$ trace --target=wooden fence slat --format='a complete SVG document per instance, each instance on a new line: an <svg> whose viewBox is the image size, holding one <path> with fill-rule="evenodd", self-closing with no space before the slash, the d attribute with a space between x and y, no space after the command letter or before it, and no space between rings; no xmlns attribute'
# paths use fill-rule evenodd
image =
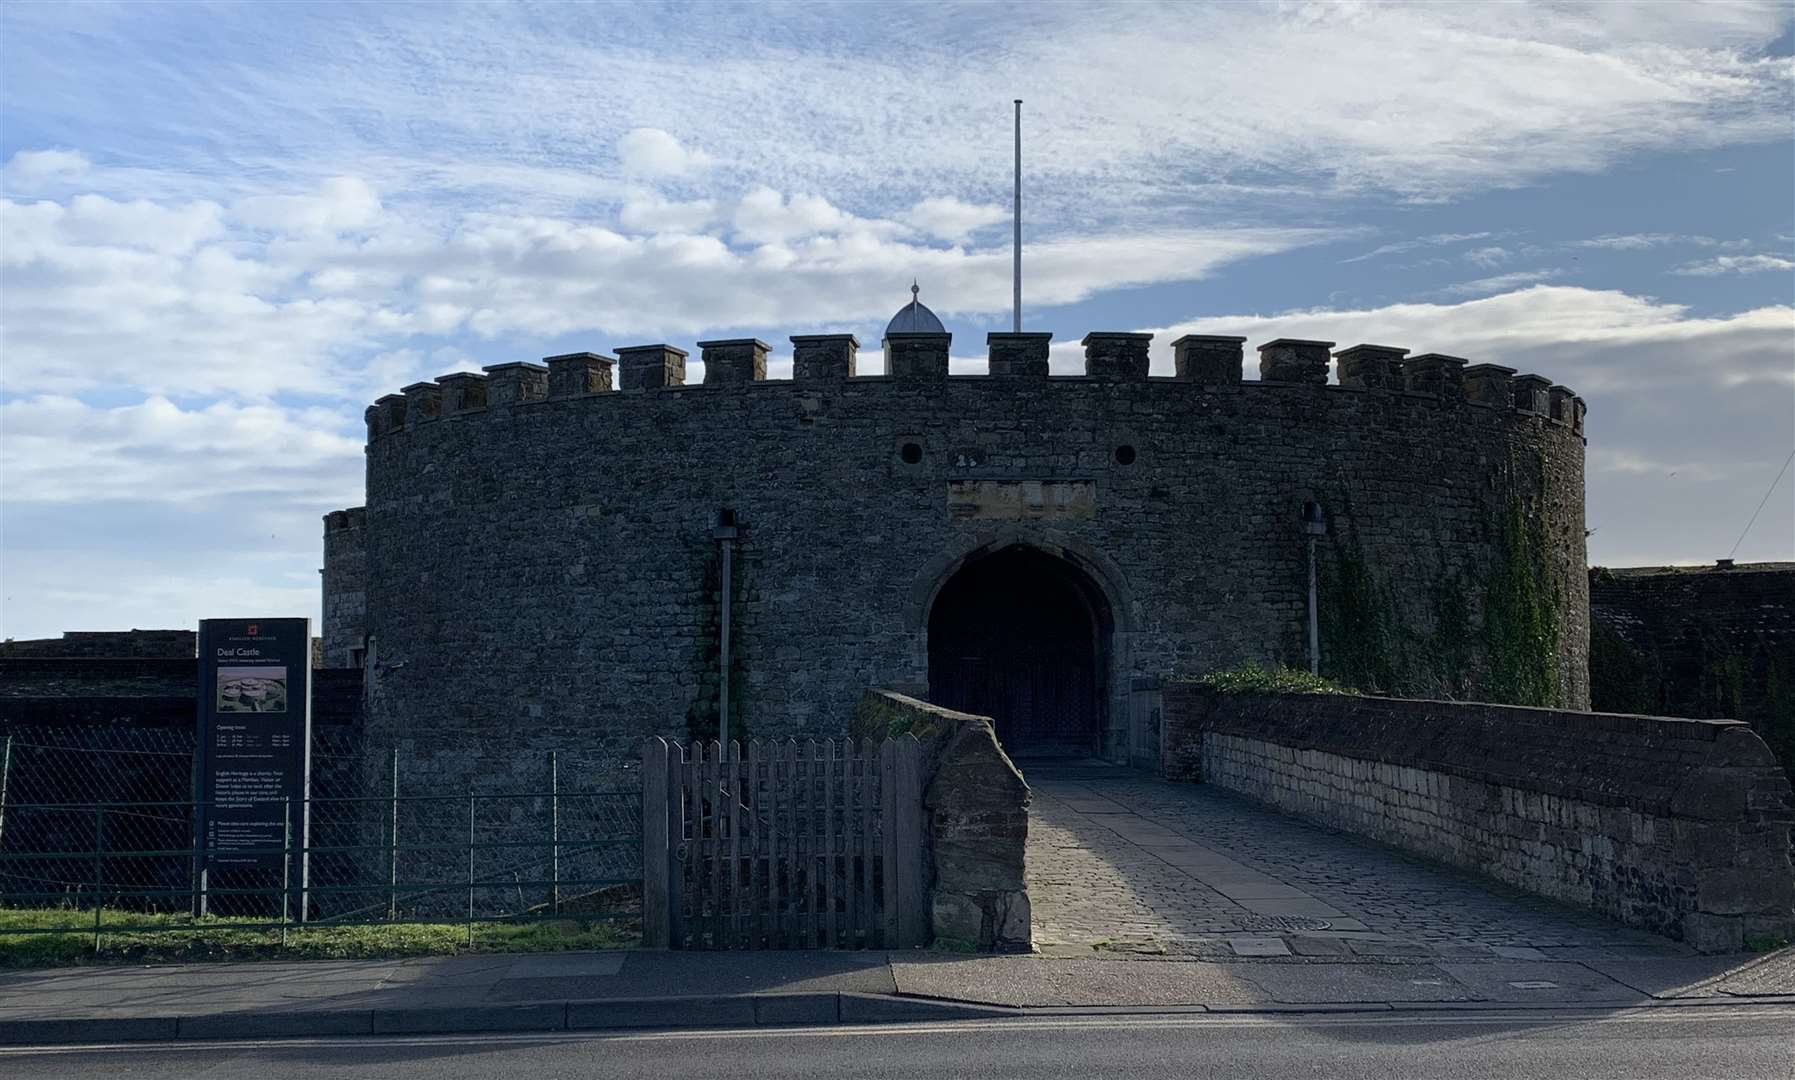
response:
<svg viewBox="0 0 1795 1080"><path fill-rule="evenodd" d="M643 887L643 947L666 949L670 941L671 922L668 907L670 879L667 806L668 748L666 741L657 737L645 740L642 753Z"/></svg>
<svg viewBox="0 0 1795 1080"><path fill-rule="evenodd" d="M742 917L743 895L741 857L742 801L741 774L743 766L739 742L732 740L726 749L725 782L724 794L729 810L729 849L728 882L730 948L744 947L743 937L744 925Z"/></svg>
<svg viewBox="0 0 1795 1080"><path fill-rule="evenodd" d="M759 820L761 809L759 775L761 756L761 746L758 740L750 740L747 751L744 799L746 804L748 864L747 902L748 906L744 923L750 949L761 949L763 922L761 911L760 872L763 838Z"/></svg>
<svg viewBox="0 0 1795 1080"><path fill-rule="evenodd" d="M896 744L888 738L879 745L881 832L881 882L883 897L882 928L882 947L889 949L901 947L899 917L898 875L894 871L899 858L898 843L898 830L893 827L897 817L896 803L897 777Z"/></svg>
<svg viewBox="0 0 1795 1080"><path fill-rule="evenodd" d="M825 908L823 947L838 947L836 906L837 894L836 795L837 785L836 781L837 763L835 741L831 738L823 742L824 792L822 808L823 820L823 888Z"/></svg>
<svg viewBox="0 0 1795 1080"><path fill-rule="evenodd" d="M707 742L704 790L707 807L708 828L707 832L706 865L709 872L709 915L708 926L710 949L722 949L727 947L724 930L723 897L723 823L722 804L719 792L719 773L722 747L715 739Z"/></svg>
<svg viewBox="0 0 1795 1080"><path fill-rule="evenodd" d="M796 948L802 944L798 936L798 904L799 892L798 863L799 845L798 822L798 762L799 748L795 739L788 739L784 744L785 773L786 819L782 824L782 832L785 840L781 872L783 885L781 896L781 930L782 948Z"/></svg>
<svg viewBox="0 0 1795 1080"><path fill-rule="evenodd" d="M893 799L893 817L885 825L897 836L895 874L897 880L898 946L906 948L923 944L926 934L924 923L925 903L922 857L922 833L921 747L914 735L907 733L897 739L895 751L897 789Z"/></svg>
<svg viewBox="0 0 1795 1080"><path fill-rule="evenodd" d="M860 946L873 949L878 926L877 913L879 906L875 891L875 811L877 795L878 767L874 744L870 738L863 738L860 745L860 804L861 828L859 838L861 881L860 895L861 899Z"/></svg>
<svg viewBox="0 0 1795 1080"><path fill-rule="evenodd" d="M704 761L706 750L703 740L695 740L689 748L686 769L689 782L687 786L689 841L685 863L687 879L690 883L688 914L688 932L693 949L705 948L704 912L707 895L705 865Z"/></svg>

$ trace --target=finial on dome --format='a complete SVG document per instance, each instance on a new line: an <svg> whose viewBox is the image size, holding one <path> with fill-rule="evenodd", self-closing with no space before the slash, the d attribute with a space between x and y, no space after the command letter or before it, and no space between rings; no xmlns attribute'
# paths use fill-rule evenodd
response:
<svg viewBox="0 0 1795 1080"><path fill-rule="evenodd" d="M946 333L945 328L930 309L921 304L919 299L920 287L914 276L911 287L912 299L890 320L885 333Z"/></svg>

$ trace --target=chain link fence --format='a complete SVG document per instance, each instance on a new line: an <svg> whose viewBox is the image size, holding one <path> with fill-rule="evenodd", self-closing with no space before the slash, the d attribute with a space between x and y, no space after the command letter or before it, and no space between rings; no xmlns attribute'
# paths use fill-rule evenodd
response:
<svg viewBox="0 0 1795 1080"><path fill-rule="evenodd" d="M476 777L447 789L441 774L415 765L406 751L370 749L351 729L315 730L308 793L301 806L262 807L277 822L284 811L296 825L286 842L261 852L262 871L231 876L204 873L196 845L195 738L191 728L13 727L0 737L0 908L45 911L44 929L71 929L83 912L97 919L102 910L171 916L171 929L199 912L313 924L412 921L640 918L641 798L630 763L593 767L592 755L545 752L530 790L485 790ZM504 780L515 785L533 770L513 770ZM564 773L563 760L581 763Z"/></svg>

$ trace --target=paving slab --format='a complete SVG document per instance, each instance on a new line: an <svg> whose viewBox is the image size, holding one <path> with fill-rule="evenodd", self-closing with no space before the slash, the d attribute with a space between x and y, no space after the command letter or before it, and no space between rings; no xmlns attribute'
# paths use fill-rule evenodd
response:
<svg viewBox="0 0 1795 1080"><path fill-rule="evenodd" d="M1229 947L1240 957L1270 957L1290 955L1290 949L1280 937L1266 936L1240 935L1228 938Z"/></svg>
<svg viewBox="0 0 1795 1080"><path fill-rule="evenodd" d="M1433 965L1392 965L1315 963L1241 966L1241 977L1262 988L1273 1000L1289 1004L1448 1001L1474 1001L1479 995Z"/></svg>
<svg viewBox="0 0 1795 1080"><path fill-rule="evenodd" d="M1010 1006L1072 1006L1249 1004L1270 1001L1267 994L1239 974L1238 967L1198 961L1161 960L1149 963L1120 960L1052 960L1035 957L999 957L965 958L938 957L894 958L892 968L899 993Z"/></svg>
<svg viewBox="0 0 1795 1080"><path fill-rule="evenodd" d="M1496 962L1442 962L1438 967L1471 991L1475 998L1513 1003L1542 1004L1636 1004L1647 999L1646 995L1582 964L1566 962Z"/></svg>
<svg viewBox="0 0 1795 1080"><path fill-rule="evenodd" d="M1627 986L1656 998L1673 999L1716 997L1749 994L1795 994L1795 950L1785 950L1769 957L1705 956L1628 959L1595 958L1583 960L1582 964Z"/></svg>
<svg viewBox="0 0 1795 1080"><path fill-rule="evenodd" d="M1237 897L1235 901L1248 911L1260 915L1305 918L1328 919L1346 914L1324 902L1311 897L1291 898L1257 898Z"/></svg>

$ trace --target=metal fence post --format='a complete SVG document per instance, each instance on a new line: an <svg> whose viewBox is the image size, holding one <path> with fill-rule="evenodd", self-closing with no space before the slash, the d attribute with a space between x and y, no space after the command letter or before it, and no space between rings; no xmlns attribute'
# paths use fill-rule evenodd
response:
<svg viewBox="0 0 1795 1080"><path fill-rule="evenodd" d="M3 846L5 813L12 752L13 736L9 734L5 740L3 752L0 752L0 846Z"/></svg>
<svg viewBox="0 0 1795 1080"><path fill-rule="evenodd" d="M288 943L288 932L290 885L292 825L291 812L291 798L286 796L283 800L283 829L280 940L281 947L285 948Z"/></svg>
<svg viewBox="0 0 1795 1080"><path fill-rule="evenodd" d="M103 883L102 872L104 841L104 806L95 805L94 887L94 950L97 957L101 948L101 915L103 903Z"/></svg>
<svg viewBox="0 0 1795 1080"><path fill-rule="evenodd" d="M391 751L391 770L389 806L389 862L388 921L395 921L397 917L398 839L399 753L396 744Z"/></svg>
<svg viewBox="0 0 1795 1080"><path fill-rule="evenodd" d="M474 866L475 804L476 796L470 795L468 806L467 884L467 944L471 947L473 943L474 893L474 883L475 879Z"/></svg>
<svg viewBox="0 0 1795 1080"><path fill-rule="evenodd" d="M551 870L551 911L557 916L560 912L560 858L561 852L559 840L560 828L558 770L557 752L551 749L548 760L550 777L551 817L551 841L552 847Z"/></svg>

